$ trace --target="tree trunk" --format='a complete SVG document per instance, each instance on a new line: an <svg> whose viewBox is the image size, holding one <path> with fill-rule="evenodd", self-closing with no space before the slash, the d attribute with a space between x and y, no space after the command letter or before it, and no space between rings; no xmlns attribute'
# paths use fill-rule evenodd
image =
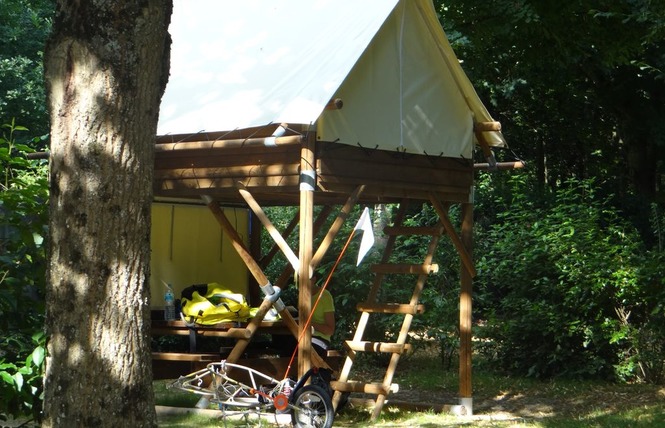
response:
<svg viewBox="0 0 665 428"><path fill-rule="evenodd" d="M168 76L170 42L167 31L173 3L163 0L73 1L59 0L52 36L45 53L45 68L51 121L50 234L47 286L47 332L50 336L45 379L44 426L81 427L156 426L151 367L149 301L150 213L152 197L153 153L160 101Z"/></svg>

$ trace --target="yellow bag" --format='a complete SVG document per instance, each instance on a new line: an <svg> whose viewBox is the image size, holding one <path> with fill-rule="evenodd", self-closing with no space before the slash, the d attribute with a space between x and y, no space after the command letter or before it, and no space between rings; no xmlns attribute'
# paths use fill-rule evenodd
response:
<svg viewBox="0 0 665 428"><path fill-rule="evenodd" d="M181 301L181 310L185 322L192 324L211 325L223 322L227 322L244 321L249 317L250 309L243 295L239 293L235 293L217 283L212 283L208 284L201 284L190 286L183 290Z"/></svg>

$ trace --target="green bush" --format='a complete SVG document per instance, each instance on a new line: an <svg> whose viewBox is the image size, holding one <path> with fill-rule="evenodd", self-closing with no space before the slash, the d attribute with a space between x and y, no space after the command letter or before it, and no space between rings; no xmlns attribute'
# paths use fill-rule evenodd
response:
<svg viewBox="0 0 665 428"><path fill-rule="evenodd" d="M46 260L44 240L47 234L47 209L48 193L47 168L45 164L27 159L24 153L32 151L30 147L16 143L15 134L26 129L12 124L2 126L4 131L0 140L0 172L2 179L0 186L0 327L4 337L0 342L0 414L15 416L38 412L41 395L40 389L44 355L44 337L43 333L45 274Z"/></svg>
<svg viewBox="0 0 665 428"><path fill-rule="evenodd" d="M518 183L512 203L485 232L483 239L478 241L477 266L480 274L476 281L482 303L481 316L488 321L483 350L501 367L512 372L538 377L560 376L607 377L629 378L646 377L638 369L646 364L645 343L655 344L658 338L637 333L647 331L657 334L660 330L643 330L655 322L654 298L645 282L644 252L639 234L610 204L608 199L597 196L593 183L571 181L544 198L536 197Z"/></svg>
<svg viewBox="0 0 665 428"><path fill-rule="evenodd" d="M39 421L43 396L42 379L46 352L45 347L45 334L37 333L32 336L32 343L27 343L24 337L19 335L15 337L9 336L2 339L2 348L9 347L18 348L17 354L21 359L14 358L14 363L0 357L0 419L6 418L8 414L14 417L29 414ZM26 353L27 357L23 357Z"/></svg>

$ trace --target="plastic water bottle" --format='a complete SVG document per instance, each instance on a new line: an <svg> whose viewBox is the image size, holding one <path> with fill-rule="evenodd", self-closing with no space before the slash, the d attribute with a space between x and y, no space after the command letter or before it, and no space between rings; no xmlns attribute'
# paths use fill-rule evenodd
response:
<svg viewBox="0 0 665 428"><path fill-rule="evenodd" d="M164 298L165 302L165 320L171 321L176 319L175 308L175 300L173 290L171 284L168 283Z"/></svg>

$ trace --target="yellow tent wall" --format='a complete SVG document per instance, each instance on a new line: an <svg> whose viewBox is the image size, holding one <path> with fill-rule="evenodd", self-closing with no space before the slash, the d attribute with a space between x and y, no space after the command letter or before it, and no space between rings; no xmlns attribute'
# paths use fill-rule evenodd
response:
<svg viewBox="0 0 665 428"><path fill-rule="evenodd" d="M185 287L193 284L217 282L236 292L247 295L248 287L248 274L247 269L229 240L222 232L217 221L206 206L160 203L154 203L152 207L151 253L151 275L150 280L152 309L161 309L164 304L163 298L165 290L163 282L172 283L177 299ZM248 213L247 209L225 208L224 212L234 224L247 245L248 237Z"/></svg>

